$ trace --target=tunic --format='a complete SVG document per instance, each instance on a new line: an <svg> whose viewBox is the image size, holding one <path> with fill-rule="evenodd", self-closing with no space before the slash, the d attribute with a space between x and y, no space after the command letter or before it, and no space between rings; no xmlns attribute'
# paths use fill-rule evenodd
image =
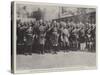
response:
<svg viewBox="0 0 100 75"><path fill-rule="evenodd" d="M39 44L40 44L44 45L45 43L45 37L46 33L45 35L46 26L40 25L39 30Z"/></svg>
<svg viewBox="0 0 100 75"><path fill-rule="evenodd" d="M57 27L54 27L52 30L52 32L51 39L50 39L53 46L57 46L58 44L58 36L59 36Z"/></svg>

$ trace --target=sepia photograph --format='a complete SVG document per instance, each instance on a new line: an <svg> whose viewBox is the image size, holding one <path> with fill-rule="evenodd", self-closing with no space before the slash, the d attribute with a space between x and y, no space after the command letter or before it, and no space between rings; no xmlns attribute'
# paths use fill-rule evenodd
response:
<svg viewBox="0 0 100 75"><path fill-rule="evenodd" d="M13 11L12 17L13 16L12 20L13 24L13 43L13 53L12 53L14 65L13 67L14 67L16 71L32 70L45 69L51 69L55 68L57 69L64 68L77 67L83 69L86 67L87 68L92 68L96 67L96 7L87 6L83 6L60 4L52 4L46 3L42 4L38 3L32 3L16 2L13 7L15 9L11 10Z"/></svg>

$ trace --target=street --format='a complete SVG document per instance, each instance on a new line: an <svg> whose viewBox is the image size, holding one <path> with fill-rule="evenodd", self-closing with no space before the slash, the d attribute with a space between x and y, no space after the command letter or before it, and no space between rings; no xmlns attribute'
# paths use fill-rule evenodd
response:
<svg viewBox="0 0 100 75"><path fill-rule="evenodd" d="M17 64L16 66L17 70L23 70L36 69L40 69L53 68L57 68L68 67L83 66L95 66L96 64L96 53L90 52L85 52L75 51L77 52L73 51L69 51L71 52L65 52L67 53L61 52L56 53L58 54L47 54L47 53L43 55L42 54L38 54L26 55L28 56L24 55L17 55L16 60L16 64Z"/></svg>

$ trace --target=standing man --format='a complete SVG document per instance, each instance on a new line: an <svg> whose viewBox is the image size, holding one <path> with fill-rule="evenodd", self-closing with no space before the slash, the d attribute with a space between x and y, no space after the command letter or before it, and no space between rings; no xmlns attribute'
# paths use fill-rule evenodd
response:
<svg viewBox="0 0 100 75"><path fill-rule="evenodd" d="M39 49L42 54L44 54L45 50L45 44L46 38L45 40L46 32L46 27L42 19L39 21L39 32L38 36L39 44L40 49Z"/></svg>
<svg viewBox="0 0 100 75"><path fill-rule="evenodd" d="M32 24L29 24L29 25L26 31L26 54L29 53L27 54L32 55L32 46L33 40L32 42L33 38L33 29Z"/></svg>
<svg viewBox="0 0 100 75"><path fill-rule="evenodd" d="M52 31L50 39L52 44L52 48L55 55L57 53L58 41L59 34L58 33L57 22L55 20L52 25L51 33Z"/></svg>
<svg viewBox="0 0 100 75"><path fill-rule="evenodd" d="M65 22L63 24L64 27L63 32L63 40L65 51L68 51L69 43L69 37L70 35Z"/></svg>
<svg viewBox="0 0 100 75"><path fill-rule="evenodd" d="M85 50L86 46L86 40L85 29L84 30L83 26L79 32L79 36L80 46L80 50L83 51Z"/></svg>

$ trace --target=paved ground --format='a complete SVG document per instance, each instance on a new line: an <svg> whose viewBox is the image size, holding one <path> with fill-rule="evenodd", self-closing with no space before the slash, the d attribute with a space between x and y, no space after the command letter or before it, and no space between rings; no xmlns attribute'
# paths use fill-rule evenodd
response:
<svg viewBox="0 0 100 75"><path fill-rule="evenodd" d="M24 56L26 55L17 55L17 70L21 70L25 69L24 70L31 69L35 69L50 68L57 68L66 67L71 66L69 67L73 66L71 67L77 66L81 66L79 65L84 66L95 66L96 62L95 63L96 59L96 55L95 53L87 52L79 52L72 51L68 52L65 53L63 52L58 52L58 54L43 54L45 55L39 54L35 54Z"/></svg>

